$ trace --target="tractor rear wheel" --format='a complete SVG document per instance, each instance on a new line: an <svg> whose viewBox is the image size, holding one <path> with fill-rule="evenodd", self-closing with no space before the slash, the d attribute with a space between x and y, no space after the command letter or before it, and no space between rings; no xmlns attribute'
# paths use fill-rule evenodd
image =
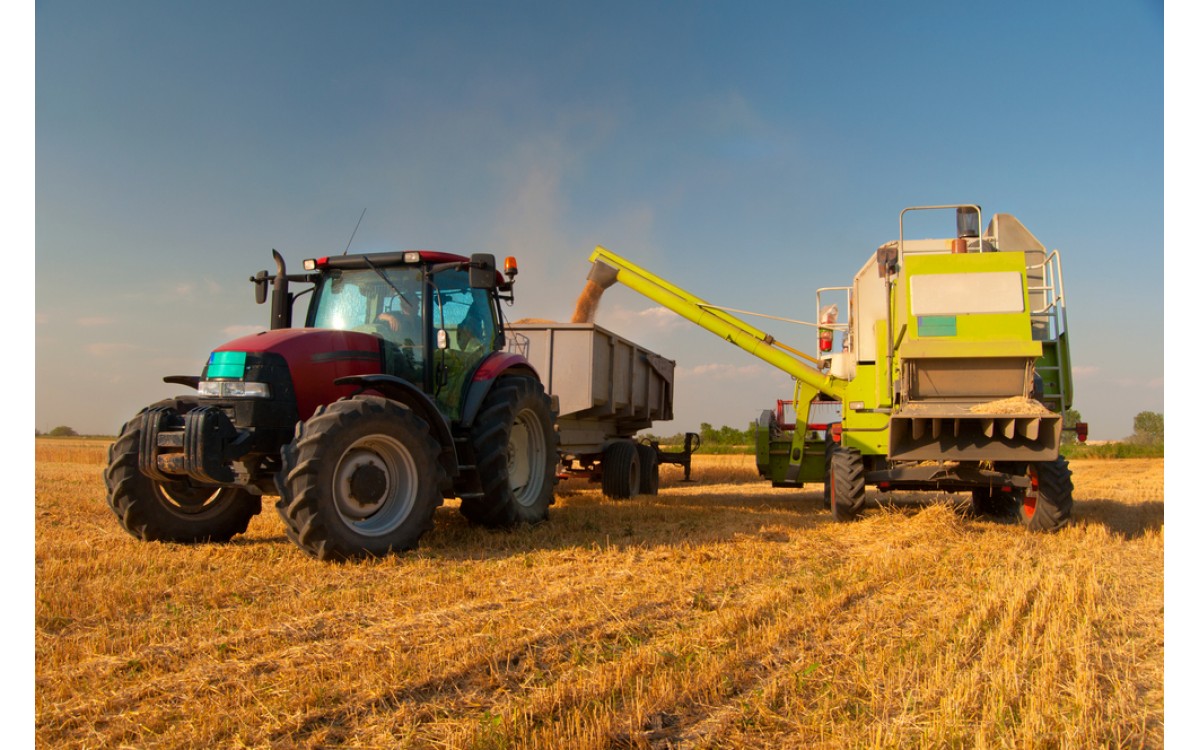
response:
<svg viewBox="0 0 1200 750"><path fill-rule="evenodd" d="M239 488L199 484L187 478L162 483L143 474L138 466L145 409L123 426L119 436L109 449L109 462L104 473L108 504L126 531L140 540L191 543L208 541L224 542L245 531L251 518L261 512L261 497ZM153 405L168 406L177 404L173 399Z"/></svg>
<svg viewBox="0 0 1200 750"><path fill-rule="evenodd" d="M837 446L832 451L830 457L830 468L827 481L830 497L830 505L834 520L841 522L852 521L861 513L865 505L865 469L863 457L858 450Z"/></svg>
<svg viewBox="0 0 1200 750"><path fill-rule="evenodd" d="M1073 505L1073 484L1068 463L1061 455L1054 461L1030 463L1025 472L1031 482L1029 489L1018 495L1018 517L1029 531L1056 531L1068 522Z"/></svg>
<svg viewBox="0 0 1200 750"><path fill-rule="evenodd" d="M659 467L657 453L653 447L639 442L636 446L640 467L639 494L648 495L657 495L659 491Z"/></svg>
<svg viewBox="0 0 1200 750"><path fill-rule="evenodd" d="M277 510L285 522L287 536L309 556L323 560L340 560L384 555L416 548L420 537L432 527L435 509L441 505L445 471L438 459L440 449L427 423L412 411L391 400L374 396L361 396L334 402L318 409L310 419L297 425L295 440L283 449Z"/></svg>
<svg viewBox="0 0 1200 750"><path fill-rule="evenodd" d="M540 382L533 378L521 376L506 376L497 380L484 400L470 436L482 491L481 495L462 498L461 512L470 522L491 527L507 527L522 523L537 524L547 519L556 481L557 439L551 402Z"/></svg>
<svg viewBox="0 0 1200 750"><path fill-rule="evenodd" d="M622 439L612 443L604 450L601 460L601 483L603 495L613 499L629 499L635 497L642 489L642 468L636 444L629 440Z"/></svg>

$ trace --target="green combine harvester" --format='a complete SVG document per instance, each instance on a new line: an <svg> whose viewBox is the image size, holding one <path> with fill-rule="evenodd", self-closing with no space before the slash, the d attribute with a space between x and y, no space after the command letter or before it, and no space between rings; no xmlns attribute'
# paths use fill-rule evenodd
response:
<svg viewBox="0 0 1200 750"><path fill-rule="evenodd" d="M818 357L802 353L734 316L730 309L712 305L599 246L593 254L589 280L604 289L619 282L789 374L796 380L794 397L765 412L754 422L758 470L777 487L822 482L835 520L852 521L864 509L867 486L890 490L971 492L974 510L982 516L1019 517L1030 530L1056 530L1068 521L1073 503L1071 473L1058 448L1065 428L1086 440L1086 424L1064 428L1063 419L1073 400L1063 285L1058 251L1048 251L1013 215L997 213L982 234L982 209L974 205L909 207L900 213L900 239L882 245L855 276L851 286L817 289ZM905 220L913 211L953 211L957 230L951 238L914 240L905 236ZM844 322L839 315L840 302L847 302ZM842 339L839 352L832 346L837 333Z"/></svg>

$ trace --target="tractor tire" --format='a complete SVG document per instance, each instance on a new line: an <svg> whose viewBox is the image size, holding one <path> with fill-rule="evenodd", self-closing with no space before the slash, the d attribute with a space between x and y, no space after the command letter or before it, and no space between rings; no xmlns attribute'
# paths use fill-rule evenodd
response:
<svg viewBox="0 0 1200 750"><path fill-rule="evenodd" d="M109 448L108 464L104 473L108 504L125 530L133 536L144 541L163 541L184 543L225 542L246 530L251 518L261 512L261 497L239 488L199 484L188 478L175 482L161 482L144 475L139 468L139 454L145 409L122 427L119 437ZM176 401L166 400L153 406L175 405Z"/></svg>
<svg viewBox="0 0 1200 750"><path fill-rule="evenodd" d="M1073 484L1068 463L1061 455L1054 461L1029 463L1026 472L1033 484L1027 492L1018 495L1017 514L1024 526L1031 531L1055 531L1064 526L1069 520L1073 504Z"/></svg>
<svg viewBox="0 0 1200 750"><path fill-rule="evenodd" d="M849 522L857 518L865 506L865 467L863 457L858 450L836 446L831 453L828 485L830 497L830 506L834 520L840 522Z"/></svg>
<svg viewBox="0 0 1200 750"><path fill-rule="evenodd" d="M380 556L415 549L422 535L432 527L434 511L442 504L441 488L447 477L439 460L440 446L431 434L429 425L412 411L391 400L375 396L358 396L319 407L310 419L297 425L295 440L282 451L282 466L277 483L281 494L276 508L286 525L287 536L308 555L319 560L341 560Z"/></svg>
<svg viewBox="0 0 1200 750"><path fill-rule="evenodd" d="M613 499L630 499L638 495L642 486L642 470L639 452L635 443L629 440L619 440L612 443L605 449L601 459L601 482L603 495Z"/></svg>
<svg viewBox="0 0 1200 750"><path fill-rule="evenodd" d="M654 496L658 495L660 482L657 452L652 446L639 443L636 446L640 468L639 494Z"/></svg>
<svg viewBox="0 0 1200 750"><path fill-rule="evenodd" d="M481 495L462 498L461 513L472 523L494 528L504 528L524 523L533 524L545 521L554 498L556 477L558 436L554 429L554 416L550 400L541 383L532 377L509 376L498 379L484 400L471 433L471 441L482 491Z"/></svg>

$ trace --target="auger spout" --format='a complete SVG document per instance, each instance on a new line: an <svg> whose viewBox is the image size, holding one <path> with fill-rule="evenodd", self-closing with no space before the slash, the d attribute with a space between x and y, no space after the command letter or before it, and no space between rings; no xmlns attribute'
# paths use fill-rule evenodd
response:
<svg viewBox="0 0 1200 750"><path fill-rule="evenodd" d="M788 353L774 337L641 268L601 246L597 246L589 259L593 264L588 280L605 289L619 282L657 303L788 374L819 392L842 401L847 381L826 374Z"/></svg>

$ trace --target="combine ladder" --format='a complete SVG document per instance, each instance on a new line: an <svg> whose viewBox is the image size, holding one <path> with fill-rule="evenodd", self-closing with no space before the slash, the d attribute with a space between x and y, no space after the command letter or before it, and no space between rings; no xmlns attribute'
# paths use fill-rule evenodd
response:
<svg viewBox="0 0 1200 750"><path fill-rule="evenodd" d="M1043 342L1043 355L1035 364L1035 370L1042 380L1043 386L1042 401L1051 409L1063 415L1071 407L1073 399L1073 386L1069 355L1065 301L1065 291L1062 280L1059 255L1057 250L1050 253L1042 263L1028 266L1030 311L1034 339Z"/></svg>

